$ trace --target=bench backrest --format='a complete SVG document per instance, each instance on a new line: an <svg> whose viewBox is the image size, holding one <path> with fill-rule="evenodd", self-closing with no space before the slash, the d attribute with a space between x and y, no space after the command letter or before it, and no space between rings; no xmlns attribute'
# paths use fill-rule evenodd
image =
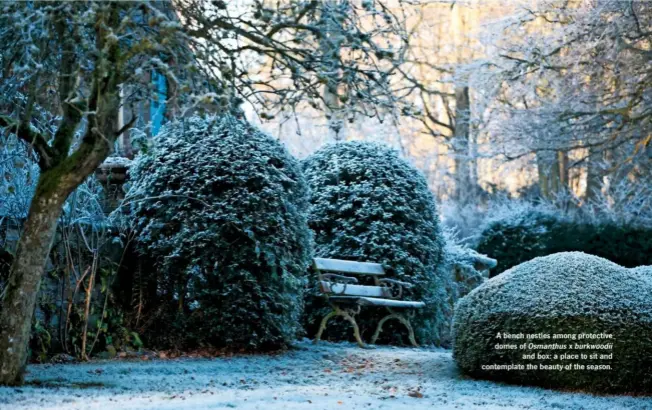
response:
<svg viewBox="0 0 652 410"><path fill-rule="evenodd" d="M381 264L376 263L362 262L334 259L314 258L314 268L319 272L348 273L346 274L364 275L383 276L385 272Z"/></svg>
<svg viewBox="0 0 652 410"><path fill-rule="evenodd" d="M376 263L349 261L336 259L314 258L314 268L319 274L321 292L328 295L353 296L357 296L383 298L392 298L391 290L386 287L380 286L370 286L345 283L338 283L327 280L322 280L321 274L328 273L359 275L366 275L378 277L385 274L384 270L381 264Z"/></svg>

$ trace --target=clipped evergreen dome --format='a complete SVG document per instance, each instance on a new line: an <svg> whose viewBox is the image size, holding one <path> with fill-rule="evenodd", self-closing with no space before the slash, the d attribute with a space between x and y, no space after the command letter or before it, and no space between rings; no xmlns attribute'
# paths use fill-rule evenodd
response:
<svg viewBox="0 0 652 410"><path fill-rule="evenodd" d="M446 298L444 280L438 276L436 268L441 261L444 243L434 198L423 175L406 161L400 158L397 152L383 145L365 142L348 142L327 145L305 160L303 166L311 192L309 215L309 226L314 232L316 256L323 257L382 263L387 271L386 277L409 282L415 285L404 297L409 300L426 301L427 307L417 310L412 322L419 344L439 343L439 326L443 323ZM310 307L307 317L309 333L314 334L319 320L330 309L311 294L307 301ZM363 330L363 338L373 331L378 319L387 313L384 309L362 309L358 322ZM326 338L348 339L351 332L346 323L337 327L334 322L327 330ZM383 334L394 338L385 341L406 342L405 331L399 325L394 329L387 328Z"/></svg>
<svg viewBox="0 0 652 410"><path fill-rule="evenodd" d="M633 272L640 275L644 278L652 282L652 266L640 266L632 269Z"/></svg>
<svg viewBox="0 0 652 410"><path fill-rule="evenodd" d="M199 342L236 349L259 350L282 348L294 339L300 330L300 317L303 307L303 291L311 254L311 235L306 222L307 187L298 163L279 142L243 121L228 116L195 117L168 124L156 138L151 151L137 159L131 173L140 198L133 209L140 251L156 260L158 294L161 299L180 305L197 329Z"/></svg>
<svg viewBox="0 0 652 410"><path fill-rule="evenodd" d="M457 304L454 317L454 358L463 372L476 377L515 383L567 389L581 389L599 392L652 392L652 282L644 277L643 270L627 269L600 257L577 252L564 252L534 259L516 266L478 287ZM542 370L487 368L487 365L528 364L554 365L583 364L586 369L556 370ZM541 339L508 339L505 335L541 334L553 335L611 334L612 338L575 340L559 338ZM613 354L611 359L582 360L562 359L563 354L580 354ZM496 344L515 344L534 343L535 347L525 351L520 349L495 349ZM551 360L526 360L521 356L525 354L551 355ZM612 343L612 349L602 349L595 347ZM588 366L611 366L606 369ZM581 347L588 344L595 348Z"/></svg>

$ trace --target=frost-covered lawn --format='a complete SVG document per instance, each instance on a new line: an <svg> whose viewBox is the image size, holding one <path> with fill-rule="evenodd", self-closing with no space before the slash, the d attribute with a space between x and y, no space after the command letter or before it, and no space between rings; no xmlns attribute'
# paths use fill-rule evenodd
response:
<svg viewBox="0 0 652 410"><path fill-rule="evenodd" d="M556 392L542 389L517 387L467 379L458 375L449 350L390 348L384 347L373 350L362 350L350 344L324 344L316 347L307 342L300 342L295 350L277 356L238 356L229 358L138 361L102 361L80 364L29 366L29 386L18 388L0 388L0 409L226 409L411 409L652 409L652 398L607 396L599 397L584 394Z"/></svg>

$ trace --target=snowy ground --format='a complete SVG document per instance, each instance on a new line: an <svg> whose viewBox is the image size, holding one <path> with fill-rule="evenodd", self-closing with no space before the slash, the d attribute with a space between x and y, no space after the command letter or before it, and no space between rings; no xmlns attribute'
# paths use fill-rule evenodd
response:
<svg viewBox="0 0 652 410"><path fill-rule="evenodd" d="M652 398L607 396L602 397L504 385L467 379L457 373L449 350L391 348L384 347L371 350L362 350L350 344L323 344L316 347L301 341L295 350L277 356L238 356L229 358L134 361L100 361L83 364L43 365L30 366L27 378L29 386L19 388L0 388L0 409L231 409L376 409L652 409Z"/></svg>

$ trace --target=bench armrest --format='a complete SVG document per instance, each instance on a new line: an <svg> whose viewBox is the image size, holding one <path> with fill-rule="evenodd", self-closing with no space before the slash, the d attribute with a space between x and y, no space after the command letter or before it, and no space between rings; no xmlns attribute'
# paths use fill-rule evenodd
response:
<svg viewBox="0 0 652 410"><path fill-rule="evenodd" d="M403 288L409 289L414 286L410 283L392 279L381 279L377 282L382 286L384 286L388 288L394 298L399 299L402 297L403 292Z"/></svg>
<svg viewBox="0 0 652 410"><path fill-rule="evenodd" d="M349 277L336 274L332 274L328 273L330 274L325 274L321 275L321 278L325 280L330 280L334 279L337 281L345 283L358 283L358 282L357 278Z"/></svg>
<svg viewBox="0 0 652 410"><path fill-rule="evenodd" d="M379 283L387 283L396 285L404 287L409 289L413 287L413 284L410 283L397 280L389 279L381 279L380 278Z"/></svg>

